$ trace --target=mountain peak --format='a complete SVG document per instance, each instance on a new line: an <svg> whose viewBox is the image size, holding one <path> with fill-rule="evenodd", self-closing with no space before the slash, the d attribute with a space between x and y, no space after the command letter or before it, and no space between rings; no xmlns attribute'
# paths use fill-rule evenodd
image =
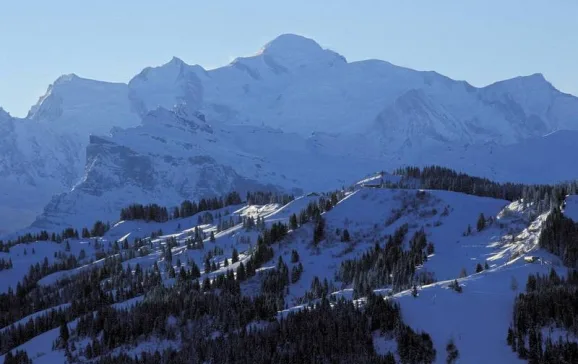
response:
<svg viewBox="0 0 578 364"><path fill-rule="evenodd" d="M336 62L346 62L344 57L332 51L324 49L314 40L299 35L291 34L283 34L268 43L257 54L273 58L284 66L290 68L296 68L318 63L327 63L332 64Z"/></svg>
<svg viewBox="0 0 578 364"><path fill-rule="evenodd" d="M522 76L518 76L513 78L499 81L487 86L491 88L500 85L511 85L509 86L516 85L526 87L533 86L531 85L540 86L545 85L553 88L550 82L546 79L542 73L535 73L530 75Z"/></svg>
<svg viewBox="0 0 578 364"><path fill-rule="evenodd" d="M543 74L541 73L535 73L527 76L523 76L524 78L531 79L535 80L546 81L546 80Z"/></svg>
<svg viewBox="0 0 578 364"><path fill-rule="evenodd" d="M75 80L79 80L81 78L80 77L73 73L69 73L71 74L66 74L62 75L55 80L53 84L54 85L56 86L57 85L66 83L71 82Z"/></svg>
<svg viewBox="0 0 578 364"><path fill-rule="evenodd" d="M262 48L261 53L273 53L280 52L297 51L304 52L302 51L318 52L323 50L321 46L317 42L312 39L302 36L294 34L282 34L277 37L268 43Z"/></svg>
<svg viewBox="0 0 578 364"><path fill-rule="evenodd" d="M175 56L171 57L173 58L165 65L171 66L171 65L175 66L179 66L186 65L186 63L181 59Z"/></svg>
<svg viewBox="0 0 578 364"><path fill-rule="evenodd" d="M513 78L512 81L523 82L521 83L528 84L545 84L550 85L550 84L547 80L542 73L536 73L525 76L521 76Z"/></svg>

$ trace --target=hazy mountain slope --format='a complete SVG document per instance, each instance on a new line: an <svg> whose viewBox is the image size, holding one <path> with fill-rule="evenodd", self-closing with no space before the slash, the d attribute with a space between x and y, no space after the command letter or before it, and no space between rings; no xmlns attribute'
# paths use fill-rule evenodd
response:
<svg viewBox="0 0 578 364"><path fill-rule="evenodd" d="M377 170L381 164L377 159L362 158L306 140L297 134L292 134L273 129L249 126L233 126L207 123L202 115L198 117L173 112L160 108L144 116L142 125L134 128L113 130L111 137L92 137L87 150L86 176L71 192L55 197L35 222L33 227L59 230L64 226L77 226L98 219L115 221L121 208L134 202L148 203L152 202L172 206L186 199L221 195L232 190L237 190L243 195L245 191L272 190L285 191L289 193L337 188L348 183L367 170Z"/></svg>
<svg viewBox="0 0 578 364"><path fill-rule="evenodd" d="M40 125L30 120L13 118L0 109L0 185L2 192L0 196L0 232L22 226L32 221L40 208L47 202L55 191L62 191L72 186L78 176L84 162L83 153L78 152L84 147L78 138L65 135L61 135L46 125Z"/></svg>
<svg viewBox="0 0 578 364"><path fill-rule="evenodd" d="M112 126L125 127L137 125L141 119L132 111L128 98L128 87L124 84L116 84L84 79L74 75L67 75L59 78L48 89L47 93L33 106L25 119L13 118L4 112L0 116L0 127L3 131L0 142L1 153L0 158L0 186L4 192L0 197L1 214L4 217L0 223L0 230L12 230L23 227L31 222L55 193L61 193L68 190L82 177L86 159L86 149L90 134L106 134Z"/></svg>
<svg viewBox="0 0 578 364"><path fill-rule="evenodd" d="M493 143L478 145L450 145L428 148L424 148L422 151L404 155L398 154L397 160L393 159L394 155L384 156L384 163L392 167L398 164L425 166L435 164L449 166L471 174L484 176L501 182L514 181L543 184L574 180L576 176L575 172L578 168L578 163L571 152L578 143L578 131L561 130L544 136L530 138L514 144L504 145Z"/></svg>

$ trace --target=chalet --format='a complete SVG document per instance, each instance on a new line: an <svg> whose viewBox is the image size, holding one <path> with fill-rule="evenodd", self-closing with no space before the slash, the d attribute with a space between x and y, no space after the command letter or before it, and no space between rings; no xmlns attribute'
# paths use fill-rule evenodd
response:
<svg viewBox="0 0 578 364"><path fill-rule="evenodd" d="M383 188L384 186L384 180L380 178L379 183L372 182L374 183L366 183L362 184L362 187L369 188Z"/></svg>
<svg viewBox="0 0 578 364"><path fill-rule="evenodd" d="M540 259L536 256L526 256L525 255L524 260L529 263L533 263L539 260Z"/></svg>

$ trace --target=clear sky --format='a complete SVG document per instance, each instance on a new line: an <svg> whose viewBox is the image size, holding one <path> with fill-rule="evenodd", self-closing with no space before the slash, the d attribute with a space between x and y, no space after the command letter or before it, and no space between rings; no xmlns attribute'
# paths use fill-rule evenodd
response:
<svg viewBox="0 0 578 364"><path fill-rule="evenodd" d="M1 0L0 5L0 106L15 116L23 116L59 75L73 72L83 77L112 81L126 82L143 68L167 63L174 54L189 64L199 64L206 68L214 68L228 63L235 57L253 54L267 42L282 33L295 33L313 38L324 47L337 51L351 61L374 58L421 70L434 70L455 79L463 79L479 87L501 79L540 72L560 90L578 95L578 0L488 0L480 1L448 0L398 1L375 0L293 0L289 1L255 0L205 0L102 0L94 1L72 0Z"/></svg>

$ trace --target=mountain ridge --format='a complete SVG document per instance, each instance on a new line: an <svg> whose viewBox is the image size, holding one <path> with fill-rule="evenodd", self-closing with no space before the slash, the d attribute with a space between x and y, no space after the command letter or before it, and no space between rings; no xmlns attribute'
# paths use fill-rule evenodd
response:
<svg viewBox="0 0 578 364"><path fill-rule="evenodd" d="M0 187L15 179L25 180L29 186L42 186L29 213L38 214L48 201L46 196L62 193L86 181L94 164L86 159L91 135L114 136L132 151L130 136L118 132L139 127L161 108L163 118L172 119L171 111L186 120L215 129L213 141L224 145L212 146L201 140L205 152L175 149L172 154L188 153L191 158L217 153L219 157L213 159L221 166L231 166L246 178L289 188L316 188L329 186L318 183L319 177L328 181L345 181L353 175L338 171L357 165L356 173L414 164L455 164L468 172L526 181L536 177L521 172L511 173L497 160L488 157L492 144L517 147L528 140L536 140L557 130L578 130L578 98L559 92L540 74L514 78L480 88L430 71L417 71L377 60L349 62L337 53L323 48L312 39L285 33L273 40L252 56L237 58L227 65L209 71L198 65L189 65L177 57L160 66L145 68L125 84L85 79L74 74L60 76L31 109L28 118L20 119L0 114L6 129L18 124L31 130L5 135L3 144L12 151L0 165L25 165L32 157L26 153L25 135L36 135L35 128L48 131L55 138L34 137L37 151L34 155L37 164L43 161L43 155L50 155L56 165L66 165L66 175L54 177L59 183L46 183L45 173L25 178L25 172L15 168L0 177ZM459 152L467 147L476 151L476 165L461 162ZM302 159L306 163L298 169L273 147ZM278 139L262 149L249 144L262 142L253 138L254 132L268 139ZM554 182L561 176L568 177L567 166L557 165L549 181ZM345 158L343 166L326 168L321 163L338 163L337 157ZM164 135L167 144L180 139L176 133ZM15 201L0 196L0 203L14 207ZM255 159L265 172L245 161ZM59 139L71 148L56 148ZM200 134L192 134L192 147ZM315 169L325 170L327 175L318 174ZM227 136L232 133L241 133L234 138ZM538 150L546 150L546 143Z"/></svg>

